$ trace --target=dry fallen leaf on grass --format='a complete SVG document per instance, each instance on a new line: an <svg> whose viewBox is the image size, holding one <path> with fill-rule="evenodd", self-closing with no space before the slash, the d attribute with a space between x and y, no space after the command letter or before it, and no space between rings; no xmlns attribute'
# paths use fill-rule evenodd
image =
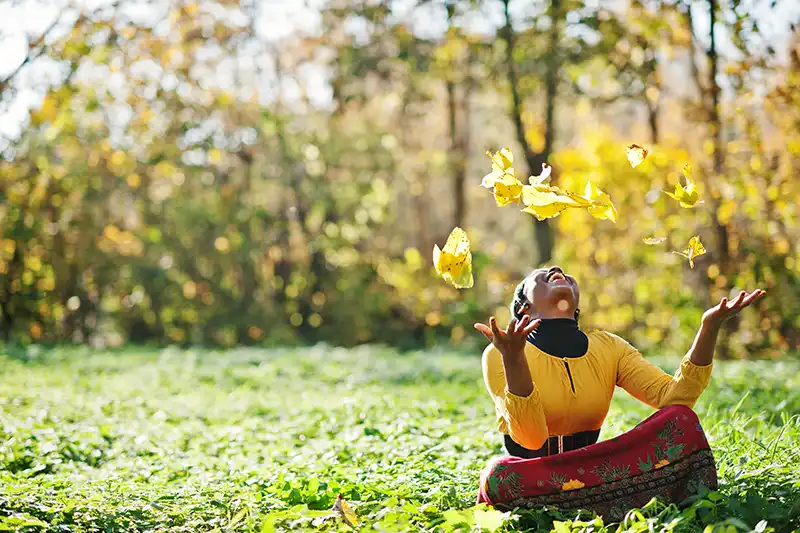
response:
<svg viewBox="0 0 800 533"><path fill-rule="evenodd" d="M333 507L333 511L337 513L343 520L345 524L355 529L357 527L358 523L356 515L352 508L342 497L340 492Z"/></svg>

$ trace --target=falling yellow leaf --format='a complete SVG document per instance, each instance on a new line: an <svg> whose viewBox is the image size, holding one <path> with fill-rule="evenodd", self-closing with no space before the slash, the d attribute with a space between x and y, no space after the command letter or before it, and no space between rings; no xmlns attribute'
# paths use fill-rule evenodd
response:
<svg viewBox="0 0 800 533"><path fill-rule="evenodd" d="M698 203L703 203L702 201L698 201L699 197L695 182L691 178L691 167L687 162L682 169L686 183L685 187L678 183L676 183L674 193L663 191L669 196L679 201L681 207L686 208L692 208Z"/></svg>
<svg viewBox="0 0 800 533"><path fill-rule="evenodd" d="M691 268L694 268L694 259L697 257L705 254L706 250L700 240L699 236L694 236L689 241L687 249L681 252L677 251L672 252L688 259Z"/></svg>
<svg viewBox="0 0 800 533"><path fill-rule="evenodd" d="M455 227L451 232L443 249L434 244L433 253L433 263L437 273L447 282L459 289L472 287L474 282L472 272L472 259L469 239L465 231L459 227Z"/></svg>
<svg viewBox="0 0 800 533"><path fill-rule="evenodd" d="M512 168L514 159L513 154L510 148L504 148L493 154L487 151L487 155L491 158L493 169L496 169L506 171Z"/></svg>
<svg viewBox="0 0 800 533"><path fill-rule="evenodd" d="M482 179L481 186L485 188L489 188L494 189L494 194L497 205L501 207L520 200L523 185L515 176L515 171L513 167L513 154L509 148L505 148L495 153L487 152L492 162L492 171Z"/></svg>
<svg viewBox="0 0 800 533"><path fill-rule="evenodd" d="M544 206L527 206L521 211L533 215L536 219L540 221L558 216L565 210L571 206L555 203Z"/></svg>
<svg viewBox="0 0 800 533"><path fill-rule="evenodd" d="M337 513L343 519L344 523L354 529L357 527L358 523L356 515L351 507L342 497L340 492L333 507L333 511Z"/></svg>
<svg viewBox="0 0 800 533"><path fill-rule="evenodd" d="M648 154L648 150L641 146L636 144L631 144L626 148L626 152L627 158L632 167L635 168L644 161Z"/></svg>
<svg viewBox="0 0 800 533"><path fill-rule="evenodd" d="M617 219L617 212L611 200L609 195L598 188L590 182L587 182L584 197L592 203L588 208L589 213L594 217L600 219L606 219L615 223Z"/></svg>
<svg viewBox="0 0 800 533"><path fill-rule="evenodd" d="M498 180L494 184L494 196L498 207L502 207L514 202L519 202L523 189L523 184L512 175L506 174L502 179Z"/></svg>
<svg viewBox="0 0 800 533"><path fill-rule="evenodd" d="M562 192L556 187L527 185L522 188L522 200L526 207L523 212L533 215L539 220L543 220L555 217L565 210L571 207L581 207L581 205L573 196L560 193Z"/></svg>
<svg viewBox="0 0 800 533"><path fill-rule="evenodd" d="M659 244L665 241L666 241L666 237L648 237L643 239L642 238L642 242L648 245L654 245Z"/></svg>

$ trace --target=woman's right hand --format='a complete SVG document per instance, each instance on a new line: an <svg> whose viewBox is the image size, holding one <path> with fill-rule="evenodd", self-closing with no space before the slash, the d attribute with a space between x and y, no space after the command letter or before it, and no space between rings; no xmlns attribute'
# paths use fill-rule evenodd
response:
<svg viewBox="0 0 800 533"><path fill-rule="evenodd" d="M487 338L501 353L505 357L513 357L517 356L521 357L524 353L524 348L527 341L527 336L538 327L542 319L531 320L530 315L526 315L520 320L513 318L508 326L505 330L499 328L496 321L495 317L490 317L489 325L478 323L474 324L475 329L484 334Z"/></svg>

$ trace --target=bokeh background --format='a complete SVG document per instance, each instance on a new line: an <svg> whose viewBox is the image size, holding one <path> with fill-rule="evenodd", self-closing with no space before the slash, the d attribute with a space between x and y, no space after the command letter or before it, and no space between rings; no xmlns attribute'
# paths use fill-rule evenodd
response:
<svg viewBox="0 0 800 533"><path fill-rule="evenodd" d="M504 322L513 287L533 266L558 263L582 285L582 326L612 330L649 352L676 353L687 349L703 311L722 296L742 289L765 288L770 295L729 325L722 343L721 357L779 357L798 349L800 325L800 25L800 5L793 0L597 1L448 0L74 1L0 0L0 336L13 343L85 343L98 348L134 343L231 346L240 345L387 343L405 349L441 343L476 351L484 341L470 325L495 313ZM589 179L610 194L620 214L616 225L576 211L542 224L512 206L500 209L479 182L490 166L485 151L512 147L519 171L536 174L546 160L559 186L579 191ZM459 292L434 275L430 251L459 224L472 238L476 285ZM687 211L660 192L673 187L685 162L692 163L704 203ZM708 250L692 270L677 254L692 235L700 235ZM625 159L625 145L646 145L651 156L634 170ZM642 237L667 236L663 245L645 246Z"/></svg>

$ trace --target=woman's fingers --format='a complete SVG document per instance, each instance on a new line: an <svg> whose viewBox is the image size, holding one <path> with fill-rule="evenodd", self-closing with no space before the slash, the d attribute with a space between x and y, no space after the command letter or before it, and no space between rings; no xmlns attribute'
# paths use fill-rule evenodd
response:
<svg viewBox="0 0 800 533"><path fill-rule="evenodd" d="M744 291L740 291L736 298L731 303L730 309L731 308L737 308L742 302L746 294L746 292Z"/></svg>
<svg viewBox="0 0 800 533"><path fill-rule="evenodd" d="M490 327L485 324L481 323L475 323L474 328L480 332L492 343L494 339L494 336Z"/></svg>
<svg viewBox="0 0 800 533"><path fill-rule="evenodd" d="M742 301L740 305L741 308L748 306L751 303L757 298L761 295L759 290L754 290L754 291L747 295Z"/></svg>
<svg viewBox="0 0 800 533"><path fill-rule="evenodd" d="M530 321L530 316L528 315L524 315L517 323L515 328L514 331L515 334L519 334L523 332L523 331Z"/></svg>
<svg viewBox="0 0 800 533"><path fill-rule="evenodd" d="M538 327L541 322L541 319L538 319L534 320L523 329L523 332L526 337Z"/></svg>
<svg viewBox="0 0 800 533"><path fill-rule="evenodd" d="M491 330L495 337L500 337L501 332L500 331L497 325L497 323L495 317L490 317L490 321Z"/></svg>

